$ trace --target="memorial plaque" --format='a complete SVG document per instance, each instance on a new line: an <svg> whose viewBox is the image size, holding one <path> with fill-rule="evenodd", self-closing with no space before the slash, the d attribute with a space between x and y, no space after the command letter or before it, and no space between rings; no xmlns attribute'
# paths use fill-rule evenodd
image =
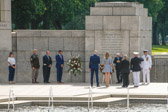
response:
<svg viewBox="0 0 168 112"><path fill-rule="evenodd" d="M9 29L10 31L11 27L11 24L9 23L4 22L0 22L0 30L3 29Z"/></svg>
<svg viewBox="0 0 168 112"><path fill-rule="evenodd" d="M121 35L120 31L96 31L95 40L95 47L98 51L99 50L100 53L103 54L106 52L110 52L110 54L115 54L113 53L119 52L121 51L121 47L123 43L123 37Z"/></svg>
<svg viewBox="0 0 168 112"><path fill-rule="evenodd" d="M102 54L106 54L104 53L108 52L112 55L113 55L118 52L123 53L123 52L126 53L128 52L129 47L128 45L126 49L124 49L124 44L128 42L124 41L127 40L129 41L130 40L125 38L128 37L129 39L129 33L124 33L121 31L96 31L95 34L95 49L99 51L101 55Z"/></svg>

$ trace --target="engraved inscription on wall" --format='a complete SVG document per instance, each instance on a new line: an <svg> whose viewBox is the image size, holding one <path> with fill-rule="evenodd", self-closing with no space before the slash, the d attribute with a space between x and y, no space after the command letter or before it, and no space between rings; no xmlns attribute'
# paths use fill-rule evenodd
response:
<svg viewBox="0 0 168 112"><path fill-rule="evenodd" d="M123 44L123 39L120 33L116 32L118 33L114 32L103 32L102 35L97 35L96 40L95 38L96 49L100 51L100 53L110 52L110 54L114 54L118 52L121 52L121 48Z"/></svg>
<svg viewBox="0 0 168 112"><path fill-rule="evenodd" d="M0 27L7 27L7 24L5 23L0 23Z"/></svg>

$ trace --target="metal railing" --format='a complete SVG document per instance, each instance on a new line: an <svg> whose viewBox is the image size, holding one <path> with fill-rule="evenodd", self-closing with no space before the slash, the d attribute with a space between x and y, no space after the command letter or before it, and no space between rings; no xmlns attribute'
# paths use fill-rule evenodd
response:
<svg viewBox="0 0 168 112"><path fill-rule="evenodd" d="M90 85L89 89L88 100L88 111L90 112L90 108L91 106L91 111L93 111L93 98L92 93L93 95L92 91L92 87Z"/></svg>
<svg viewBox="0 0 168 112"><path fill-rule="evenodd" d="M127 112L129 112L130 108L129 107L129 98L130 100L129 95L129 88L127 86Z"/></svg>
<svg viewBox="0 0 168 112"><path fill-rule="evenodd" d="M54 103L53 99L54 101L53 96L53 92L52 87L51 85L49 92L49 97L48 106L49 110L47 111L53 111L54 106L53 102Z"/></svg>
<svg viewBox="0 0 168 112"><path fill-rule="evenodd" d="M168 94L167 96L167 112L168 112ZM168 93L168 85L167 87L167 95Z"/></svg>
<svg viewBox="0 0 168 112"><path fill-rule="evenodd" d="M9 93L8 106L8 112L10 112L11 99L12 97L12 105L13 107L12 111L15 112L15 108L14 99L14 92L10 87Z"/></svg>
<svg viewBox="0 0 168 112"><path fill-rule="evenodd" d="M93 95L94 91L93 93L92 88L90 85L89 89L88 100L88 112L92 111L91 112L93 111ZM127 112L130 112L130 106L129 108L130 103L129 99L130 101L130 96L129 87L125 88L127 89L127 99L126 97L127 101ZM108 109L110 107L108 104ZM98 94L100 94L99 92ZM91 110L90 108L91 106ZM96 93L97 93L97 92L96 91ZM104 94L104 93L103 92L103 94ZM167 99L167 101L168 101L168 100Z"/></svg>

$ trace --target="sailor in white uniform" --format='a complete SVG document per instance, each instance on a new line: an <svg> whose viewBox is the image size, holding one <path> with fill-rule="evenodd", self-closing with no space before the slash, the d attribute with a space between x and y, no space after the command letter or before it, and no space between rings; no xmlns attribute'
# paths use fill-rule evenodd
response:
<svg viewBox="0 0 168 112"><path fill-rule="evenodd" d="M144 55L142 57L144 60L141 64L143 75L143 84L145 84L146 83L146 79L147 79L147 84L151 83L150 82L150 73L152 66L152 60L150 55L148 55L148 50L144 50L143 53L144 51Z"/></svg>
<svg viewBox="0 0 168 112"><path fill-rule="evenodd" d="M140 77L141 65L140 67L142 60L143 62L143 59L139 57L139 52L133 52L134 56L135 57L131 59L131 69L133 73L133 75L134 87L139 87Z"/></svg>

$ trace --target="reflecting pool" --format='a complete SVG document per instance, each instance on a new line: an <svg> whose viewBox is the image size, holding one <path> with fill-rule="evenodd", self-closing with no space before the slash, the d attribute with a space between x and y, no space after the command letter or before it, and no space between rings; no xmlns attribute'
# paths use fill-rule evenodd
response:
<svg viewBox="0 0 168 112"><path fill-rule="evenodd" d="M24 107L18 108L14 111L17 112L88 112L88 108L86 107L79 107L81 106L74 107L62 106L54 107L53 110L47 107L35 106L26 106ZM129 112L167 112L167 105L165 104L155 104L139 103L135 103L130 105L130 109ZM89 112L127 112L127 110L126 105L122 104L117 104L113 105L109 105L108 107L98 107L94 106L92 111L91 108ZM0 112L7 112L7 110L0 110ZM12 112L12 111L13 110L9 111Z"/></svg>

